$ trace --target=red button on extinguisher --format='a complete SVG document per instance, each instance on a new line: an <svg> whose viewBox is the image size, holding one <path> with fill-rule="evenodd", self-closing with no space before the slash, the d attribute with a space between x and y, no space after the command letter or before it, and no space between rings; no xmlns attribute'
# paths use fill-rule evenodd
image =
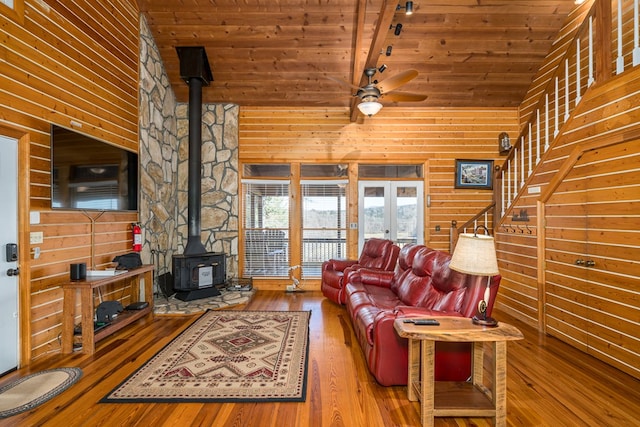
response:
<svg viewBox="0 0 640 427"><path fill-rule="evenodd" d="M140 252L142 248L142 239L141 228L139 224L138 223L134 223L132 224L133 236L133 251L138 252Z"/></svg>

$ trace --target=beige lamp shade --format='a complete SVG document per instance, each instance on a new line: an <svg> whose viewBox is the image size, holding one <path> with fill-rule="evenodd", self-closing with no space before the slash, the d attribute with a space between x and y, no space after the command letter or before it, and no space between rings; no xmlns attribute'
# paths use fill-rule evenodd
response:
<svg viewBox="0 0 640 427"><path fill-rule="evenodd" d="M499 274L494 241L493 237L488 235L483 235L464 233L460 234L450 263L449 268L462 273L481 276L491 276Z"/></svg>

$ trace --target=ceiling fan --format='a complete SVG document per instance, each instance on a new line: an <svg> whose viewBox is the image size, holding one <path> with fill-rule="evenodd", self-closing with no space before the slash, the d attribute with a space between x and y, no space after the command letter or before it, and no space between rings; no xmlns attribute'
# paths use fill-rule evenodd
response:
<svg viewBox="0 0 640 427"><path fill-rule="evenodd" d="M414 79L419 73L415 70L407 70L378 82L372 79L378 70L375 68L368 68L363 72L368 79L368 83L364 87L359 87L343 80L330 77L329 78L351 88L355 88L358 91L352 96L357 96L361 101L358 105L358 109L364 114L370 117L379 112L383 105L378 101L383 98L392 102L418 102L426 99L428 95L411 93L392 91Z"/></svg>

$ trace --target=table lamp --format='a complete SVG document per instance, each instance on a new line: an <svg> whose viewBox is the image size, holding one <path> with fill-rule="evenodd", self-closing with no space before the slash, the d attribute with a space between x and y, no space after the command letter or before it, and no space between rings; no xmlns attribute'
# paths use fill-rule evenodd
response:
<svg viewBox="0 0 640 427"><path fill-rule="evenodd" d="M460 234L449 265L450 269L463 273L478 276L487 276L487 283L483 298L478 305L478 312L472 319L473 323L485 326L497 326L497 320L486 316L487 306L490 296L490 290L491 276L499 274L496 255L494 240L486 227L481 225L475 228L473 234L467 233ZM478 235L477 230L482 227L486 233L483 235Z"/></svg>

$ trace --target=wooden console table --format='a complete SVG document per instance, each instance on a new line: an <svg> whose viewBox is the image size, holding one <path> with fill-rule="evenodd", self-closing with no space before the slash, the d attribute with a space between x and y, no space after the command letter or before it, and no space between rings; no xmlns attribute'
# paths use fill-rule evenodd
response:
<svg viewBox="0 0 640 427"><path fill-rule="evenodd" d="M506 391L507 341L524 339L522 333L513 326L500 322L497 327L485 327L473 324L471 319L462 317L434 317L440 322L440 326L421 326L410 323L403 323L402 319L395 319L394 327L399 336L409 339L409 369L407 390L409 401L420 401L421 422L423 426L434 426L434 417L492 417L496 426L506 426ZM471 342L473 346L472 371L472 382L434 382L435 341ZM493 358L493 376L490 390L483 383L483 353L484 342L492 342Z"/></svg>
<svg viewBox="0 0 640 427"><path fill-rule="evenodd" d="M129 324L149 314L153 315L153 265L145 265L114 276L89 276L84 280L66 282L62 285L64 298L63 309L62 336L62 353L71 353L73 349L77 294L80 294L82 353L93 354L95 350L95 342L123 328ZM131 302L141 301L141 292L145 299L142 299L150 304L142 310L124 311L111 323L94 334L94 319L95 311L93 290L98 288L127 279L131 279ZM141 280L144 280L144 290L141 291Z"/></svg>

